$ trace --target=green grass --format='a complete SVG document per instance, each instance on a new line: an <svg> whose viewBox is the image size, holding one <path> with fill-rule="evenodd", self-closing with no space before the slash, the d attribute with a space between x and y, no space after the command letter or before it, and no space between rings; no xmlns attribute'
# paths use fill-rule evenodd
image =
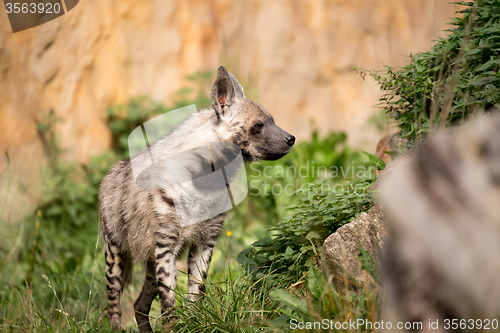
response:
<svg viewBox="0 0 500 333"><path fill-rule="evenodd" d="M378 317L377 300L353 294L342 296L331 286L325 287L316 282L316 288L320 290L319 294L308 289L313 283L310 276L297 284L291 285L285 280L263 278L256 282L252 276L248 276L241 268L236 270L226 266L225 270L211 269L207 283L207 296L199 303L191 303L185 299L186 285L186 275L180 272L177 300L178 304L177 313L179 320L175 332L286 332L291 318L308 321L315 321L327 319ZM31 286L10 284L7 296L2 295L2 304L0 315L0 330L15 332L106 332L111 331L105 313L107 303L104 279L103 255L100 240L92 256L88 256L72 273L50 273L39 275L43 267L33 267ZM140 267L136 267L133 282L126 290L121 304L128 303L128 309L140 290L144 272ZM161 324L158 300L155 300L150 319L158 332L161 328ZM21 261L8 266L14 275L20 274L21 278L27 269ZM123 329L127 332L138 332L134 319ZM223 240L216 246L216 252L226 253L226 245ZM289 294L296 302L288 302L284 294Z"/></svg>
<svg viewBox="0 0 500 333"><path fill-rule="evenodd" d="M265 286L261 288L256 288L254 283L240 271L237 275L229 270L224 275L223 280L219 282L212 282L210 277L206 283L207 287L207 295L198 303L192 303L181 297L177 310L179 322L176 326L177 332L238 332L273 331L268 322L279 315L274 306L272 300L268 297L268 293L272 286Z"/></svg>

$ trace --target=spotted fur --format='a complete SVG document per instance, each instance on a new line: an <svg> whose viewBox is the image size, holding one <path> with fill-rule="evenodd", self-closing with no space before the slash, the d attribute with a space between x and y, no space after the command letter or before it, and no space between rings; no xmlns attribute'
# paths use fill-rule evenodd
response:
<svg viewBox="0 0 500 333"><path fill-rule="evenodd" d="M222 229L226 214L221 214L208 220L183 227L179 223L172 195L163 189L146 189L137 185L134 179L131 165L135 159L118 162L101 182L99 197L99 208L101 231L104 243L106 266L106 281L109 302L108 315L111 325L117 329L121 328L120 294L131 273L132 261L146 263L146 277L142 291L134 306L136 319L141 333L152 332L148 316L152 301L159 295L162 311L164 328L168 327L168 316L174 314L176 277L175 261L183 251L188 250L188 299L195 301L205 292L203 282L207 274L216 240ZM172 133L160 139L150 147L151 151L159 154L170 155L205 145L209 142L229 142L239 145L245 161L274 160L288 153L295 141L294 137L276 126L271 115L259 104L246 98L243 89L234 76L223 67L219 67L211 95L213 109L200 110L196 116L185 121ZM194 174L201 168L200 164L211 162L196 158L189 162L189 171ZM203 209L204 199L200 198L190 204L191 210Z"/></svg>

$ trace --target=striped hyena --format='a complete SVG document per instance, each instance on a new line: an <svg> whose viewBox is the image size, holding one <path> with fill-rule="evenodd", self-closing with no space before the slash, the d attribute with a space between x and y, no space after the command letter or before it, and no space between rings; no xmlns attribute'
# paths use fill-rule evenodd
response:
<svg viewBox="0 0 500 333"><path fill-rule="evenodd" d="M100 225L104 243L106 266L106 279L109 303L108 315L111 325L117 329L121 327L120 295L126 282L130 276L133 261L146 263L146 275L142 292L134 305L136 320L142 333L152 331L148 317L152 302L159 295L164 327L168 327L166 316L175 306L176 267L175 260L184 250L188 250L188 299L197 301L204 291L203 281L206 276L215 244L226 217L225 212L198 223L182 225L179 220L173 198L177 194L164 188L155 189L137 185L132 168L137 157L116 163L102 181L99 194ZM276 125L272 117L261 105L245 97L243 89L234 76L221 66L218 70L211 92L212 109L201 110L185 121L173 132L163 137L149 147L152 153L164 153L163 156L177 154L211 143L229 143L235 145L245 161L276 160L290 151L295 141L294 137ZM203 164L214 167L214 156L219 153L211 147L210 156L204 157L196 153L184 158L184 168L193 174L199 172ZM189 204L190 209L203 209L205 201L209 200L209 196L193 199Z"/></svg>

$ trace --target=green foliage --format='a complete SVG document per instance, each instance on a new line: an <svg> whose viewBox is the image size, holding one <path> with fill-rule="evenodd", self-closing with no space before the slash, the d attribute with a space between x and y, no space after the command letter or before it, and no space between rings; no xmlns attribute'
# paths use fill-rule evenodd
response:
<svg viewBox="0 0 500 333"><path fill-rule="evenodd" d="M387 67L387 71L370 73L385 92L380 100L384 110L396 119L403 132L403 137L415 138L437 126L456 125L491 106L500 107L500 2L496 0L481 0L474 2L457 2L467 8L461 11L463 15L452 20L453 29L446 30L450 33L447 38L440 38L430 50L410 56L411 63L401 68Z"/></svg>
<svg viewBox="0 0 500 333"><path fill-rule="evenodd" d="M380 294L372 294L367 291L363 291L358 294L352 291L345 295L340 294L334 287L331 282L326 281L321 271L316 266L311 265L307 273L307 287L300 290L294 289L286 290L281 288L277 288L271 291L269 297L280 304L278 311L283 314L289 327L294 328L290 319L296 320L295 322L311 323L318 322L323 324L320 326L303 327L309 332L345 332L346 330L341 328L342 323L352 321L357 323L357 320L365 320L373 323L379 321L381 316L380 301ZM361 325L356 327L356 332L367 332L372 331Z"/></svg>
<svg viewBox="0 0 500 333"><path fill-rule="evenodd" d="M66 162L61 158L64 151L59 145L59 139L54 130L56 123L60 121L51 110L43 121L37 125L50 164L42 172L43 183L41 200L36 216L28 215L10 236L16 239L7 257L0 257L4 263L0 277L0 297L5 305L0 308L0 327L6 330L15 328L25 331L42 331L77 330L75 325L84 324L90 319L97 328L102 324L102 307L104 303L104 294L94 292L103 288L102 282L104 278L103 267L98 268L95 261L97 254L102 255L101 249L97 247L98 227L97 204L97 195L98 185L114 158L114 154L108 153L92 158L87 165L81 166ZM76 323L72 318L82 318Z"/></svg>
<svg viewBox="0 0 500 333"><path fill-rule="evenodd" d="M345 138L344 134L332 134L322 143L314 133L312 142L303 143L290 153L290 157L274 162L274 167L285 169L292 166L299 167L314 161L316 166L328 167L327 171L340 169L338 178L323 180L317 171L315 175L308 169L307 177L278 178L274 180L289 183L299 179L303 182L294 194L297 199L302 194L301 200L284 209L290 213L270 228L274 235L265 237L244 250L238 255L238 261L256 281L263 278L290 284L300 282L305 276L311 261L319 263L319 256L324 240L341 226L354 220L361 212L368 211L372 206L370 188L376 180L370 171L384 168L385 164L373 155L363 152L369 158L370 163L363 162L362 154L351 152L346 146L342 149ZM364 171L360 175L349 171L344 174L344 170L356 167ZM257 169L258 176L265 174L265 169ZM355 178L345 179L353 174ZM256 202L254 198L248 202Z"/></svg>
<svg viewBox="0 0 500 333"><path fill-rule="evenodd" d="M293 283L302 279L308 268L306 264L312 257L317 264L322 244L327 237L341 226L354 220L362 212L369 210L372 206L369 188L373 185L374 179L368 179L355 183L347 181L345 185L346 192L336 193L324 187L325 183L315 184L310 184L304 194L304 198L300 202L289 207L286 209L293 211L293 215L284 219L270 229L276 232L274 236L265 238L256 242L249 248L241 252L238 259L248 273L259 279L265 276L268 278Z"/></svg>
<svg viewBox="0 0 500 333"><path fill-rule="evenodd" d="M330 178L328 171L333 167L343 167L351 164L362 164L363 159L359 152L353 151L346 143L347 138L345 134L341 132L333 132L324 137L320 136L317 131L314 131L310 140L298 141L289 154L276 161L268 161L252 162L250 177L259 177L264 173L265 169L274 168L275 172L266 172L265 175L269 174L273 175L269 179L273 178L283 184L289 183L299 178L302 184L323 180ZM282 170L288 171L281 174L277 172ZM305 172L301 172L303 167ZM335 178L341 178L341 174L339 176Z"/></svg>
<svg viewBox="0 0 500 333"><path fill-rule="evenodd" d="M360 260L361 265L361 269L366 271L366 272L375 279L373 280L379 284L380 284L381 280L380 272L379 268L374 260L370 254L362 247L362 248L357 249L359 250L358 257ZM379 252L380 254L380 248L379 250L378 248Z"/></svg>
<svg viewBox="0 0 500 333"><path fill-rule="evenodd" d="M133 130L155 116L164 113L168 111L163 105L154 101L148 97L143 96L134 98L124 105L115 105L107 109L108 117L108 125L113 137L113 149L119 153L121 158L128 158L128 137Z"/></svg>
<svg viewBox="0 0 500 333"><path fill-rule="evenodd" d="M40 263L48 268L62 264L65 270L71 273L82 260L85 255L92 252L98 228L98 208L97 197L99 184L112 163L116 161L116 157L113 153L108 152L96 157L92 157L88 164L81 166L66 162L59 155L64 152L59 148L59 144L48 138L53 138L54 126L53 118L49 117L49 121L41 126L45 129L40 135L47 138L43 141L49 144L46 150L60 151L51 164L51 168L43 170L43 192L40 205L38 209L41 214L40 225L40 236L46 240L43 244L43 248L38 249L43 252ZM49 258L53 258L59 262L50 263ZM75 240L68 243L68 239Z"/></svg>
<svg viewBox="0 0 500 333"><path fill-rule="evenodd" d="M205 282L207 289L207 293L200 303L192 303L188 301L181 295L177 308L177 316L179 320L173 331L182 333L195 332L293 332L292 319L303 322L328 322L334 328L329 332L346 332L341 329L335 329L335 323L340 323L362 319L372 322L380 321L381 315L381 294L364 291L359 293L349 292L341 295L324 276L314 263L310 263L303 280L302 288L296 288L297 284L288 287L286 280L273 280L266 276L261 279L260 283L256 282L249 276L240 274L235 278L230 274L220 283L214 283L209 280ZM315 332L327 331L317 327L306 331ZM356 331L369 332L363 326Z"/></svg>
<svg viewBox="0 0 500 333"><path fill-rule="evenodd" d="M381 170L385 169L386 164L381 160L374 155L364 151L362 151L363 154L367 156L368 156L369 159L371 164L376 167L377 170Z"/></svg>

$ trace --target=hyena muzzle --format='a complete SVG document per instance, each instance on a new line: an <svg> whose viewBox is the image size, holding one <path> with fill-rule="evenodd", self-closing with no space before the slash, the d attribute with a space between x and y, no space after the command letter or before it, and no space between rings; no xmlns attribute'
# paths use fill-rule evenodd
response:
<svg viewBox="0 0 500 333"><path fill-rule="evenodd" d="M134 158L116 163L102 181L99 194L99 208L101 232L104 240L106 267L106 280L109 303L108 315L111 325L117 329L121 328L120 296L126 282L130 277L133 261L146 263L146 275L143 288L134 306L136 319L141 332L152 332L148 316L153 300L159 295L161 305L163 328L169 327L167 316L172 316L175 302L176 271L175 260L184 250L188 251L188 300L198 300L204 292L203 282L208 271L213 249L226 217L225 212L204 221L184 226L179 223L171 191L164 189L147 189L137 185L132 170ZM171 155L205 145L209 142L231 143L239 146L244 161L275 160L288 154L296 139L275 124L272 116L259 104L245 97L243 89L234 76L221 66L218 70L211 94L212 109L204 109L184 122L172 133L163 137L149 147L151 151ZM193 158L188 164L194 171L204 163L214 163L200 158ZM192 202L193 210L198 203Z"/></svg>

